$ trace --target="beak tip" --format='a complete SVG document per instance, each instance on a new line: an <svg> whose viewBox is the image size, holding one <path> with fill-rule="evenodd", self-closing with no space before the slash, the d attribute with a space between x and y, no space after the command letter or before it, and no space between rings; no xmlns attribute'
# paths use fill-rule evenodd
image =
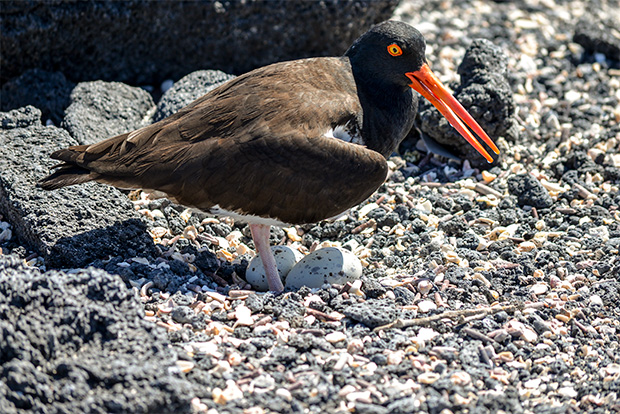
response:
<svg viewBox="0 0 620 414"><path fill-rule="evenodd" d="M451 95L439 80L432 72L426 63L417 72L410 72L405 74L412 82L409 86L415 90L423 96L436 107L439 111L458 132L490 163L494 162L493 158L471 132L468 127L482 139L495 154L500 154L499 149L487 134L460 103Z"/></svg>

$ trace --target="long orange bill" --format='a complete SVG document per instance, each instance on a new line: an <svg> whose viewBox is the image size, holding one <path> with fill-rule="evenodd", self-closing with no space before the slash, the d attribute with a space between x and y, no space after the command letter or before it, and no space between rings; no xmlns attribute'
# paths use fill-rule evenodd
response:
<svg viewBox="0 0 620 414"><path fill-rule="evenodd" d="M448 121L489 163L493 162L493 158L475 137L467 127L468 126L497 154L499 154L499 150L492 140L461 104L455 99L434 74L426 63L419 70L414 72L409 72L405 74L412 82L411 87L422 95L435 106Z"/></svg>

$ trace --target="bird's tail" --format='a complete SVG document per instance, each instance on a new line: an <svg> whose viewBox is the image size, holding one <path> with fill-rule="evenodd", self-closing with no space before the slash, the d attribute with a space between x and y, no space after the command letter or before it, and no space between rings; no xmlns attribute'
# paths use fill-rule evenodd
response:
<svg viewBox="0 0 620 414"><path fill-rule="evenodd" d="M151 137L150 129L145 129L119 135L91 145L78 145L58 150L51 154L51 158L61 162L53 167L55 171L38 182L37 186L45 190L53 190L68 186L94 181L125 189L138 188L142 187L141 177L149 167L160 165L161 157L151 155L150 147L136 149L136 145L131 139L144 130L147 142ZM137 163L134 161L140 157L144 158L146 153L147 162Z"/></svg>
<svg viewBox="0 0 620 414"><path fill-rule="evenodd" d="M78 160L82 158L89 145L82 145L78 146L74 146L54 152L50 157L63 162L51 168L57 169L53 173L42 179L36 185L45 190L55 190L64 187L88 182L98 178L99 174L79 165L80 163Z"/></svg>
<svg viewBox="0 0 620 414"><path fill-rule="evenodd" d="M40 180L37 184L37 186L45 190L55 190L64 187L88 182L93 180L91 171L78 166L64 163L64 164L57 165L58 169L48 176Z"/></svg>
<svg viewBox="0 0 620 414"><path fill-rule="evenodd" d="M101 173L92 170L91 162L99 158L105 151L97 152L93 154L93 148L104 147L107 149L117 141L121 141L126 134L109 139L99 144L89 145L77 145L59 150L52 153L51 158L63 162L51 168L57 169L46 177L42 179L37 183L37 187L47 190L54 190L72 185L81 184L102 178Z"/></svg>

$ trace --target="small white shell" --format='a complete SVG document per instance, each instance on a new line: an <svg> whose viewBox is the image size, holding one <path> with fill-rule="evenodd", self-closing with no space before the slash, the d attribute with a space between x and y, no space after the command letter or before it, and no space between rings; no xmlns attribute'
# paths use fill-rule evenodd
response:
<svg viewBox="0 0 620 414"><path fill-rule="evenodd" d="M271 250L274 256L280 277L284 281L289 272L298 261L302 258L302 254L298 251L288 246L271 246ZM246 280L258 291L268 291L269 287L267 281L263 264L259 255L256 255L249 263L246 273Z"/></svg>
<svg viewBox="0 0 620 414"><path fill-rule="evenodd" d="M352 282L360 278L362 273L362 266L360 261L354 254L347 250L335 247L327 247L315 251L309 254L293 267L286 278L286 287L299 288L303 286L307 286L311 288L316 288L320 287L324 284L344 284L350 281Z"/></svg>

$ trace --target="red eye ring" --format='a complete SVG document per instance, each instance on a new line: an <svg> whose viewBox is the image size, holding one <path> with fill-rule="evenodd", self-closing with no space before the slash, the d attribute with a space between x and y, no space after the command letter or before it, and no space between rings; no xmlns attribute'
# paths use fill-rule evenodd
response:
<svg viewBox="0 0 620 414"><path fill-rule="evenodd" d="M396 44L391 44L387 47L388 53L392 56L399 56L403 53L401 47Z"/></svg>

